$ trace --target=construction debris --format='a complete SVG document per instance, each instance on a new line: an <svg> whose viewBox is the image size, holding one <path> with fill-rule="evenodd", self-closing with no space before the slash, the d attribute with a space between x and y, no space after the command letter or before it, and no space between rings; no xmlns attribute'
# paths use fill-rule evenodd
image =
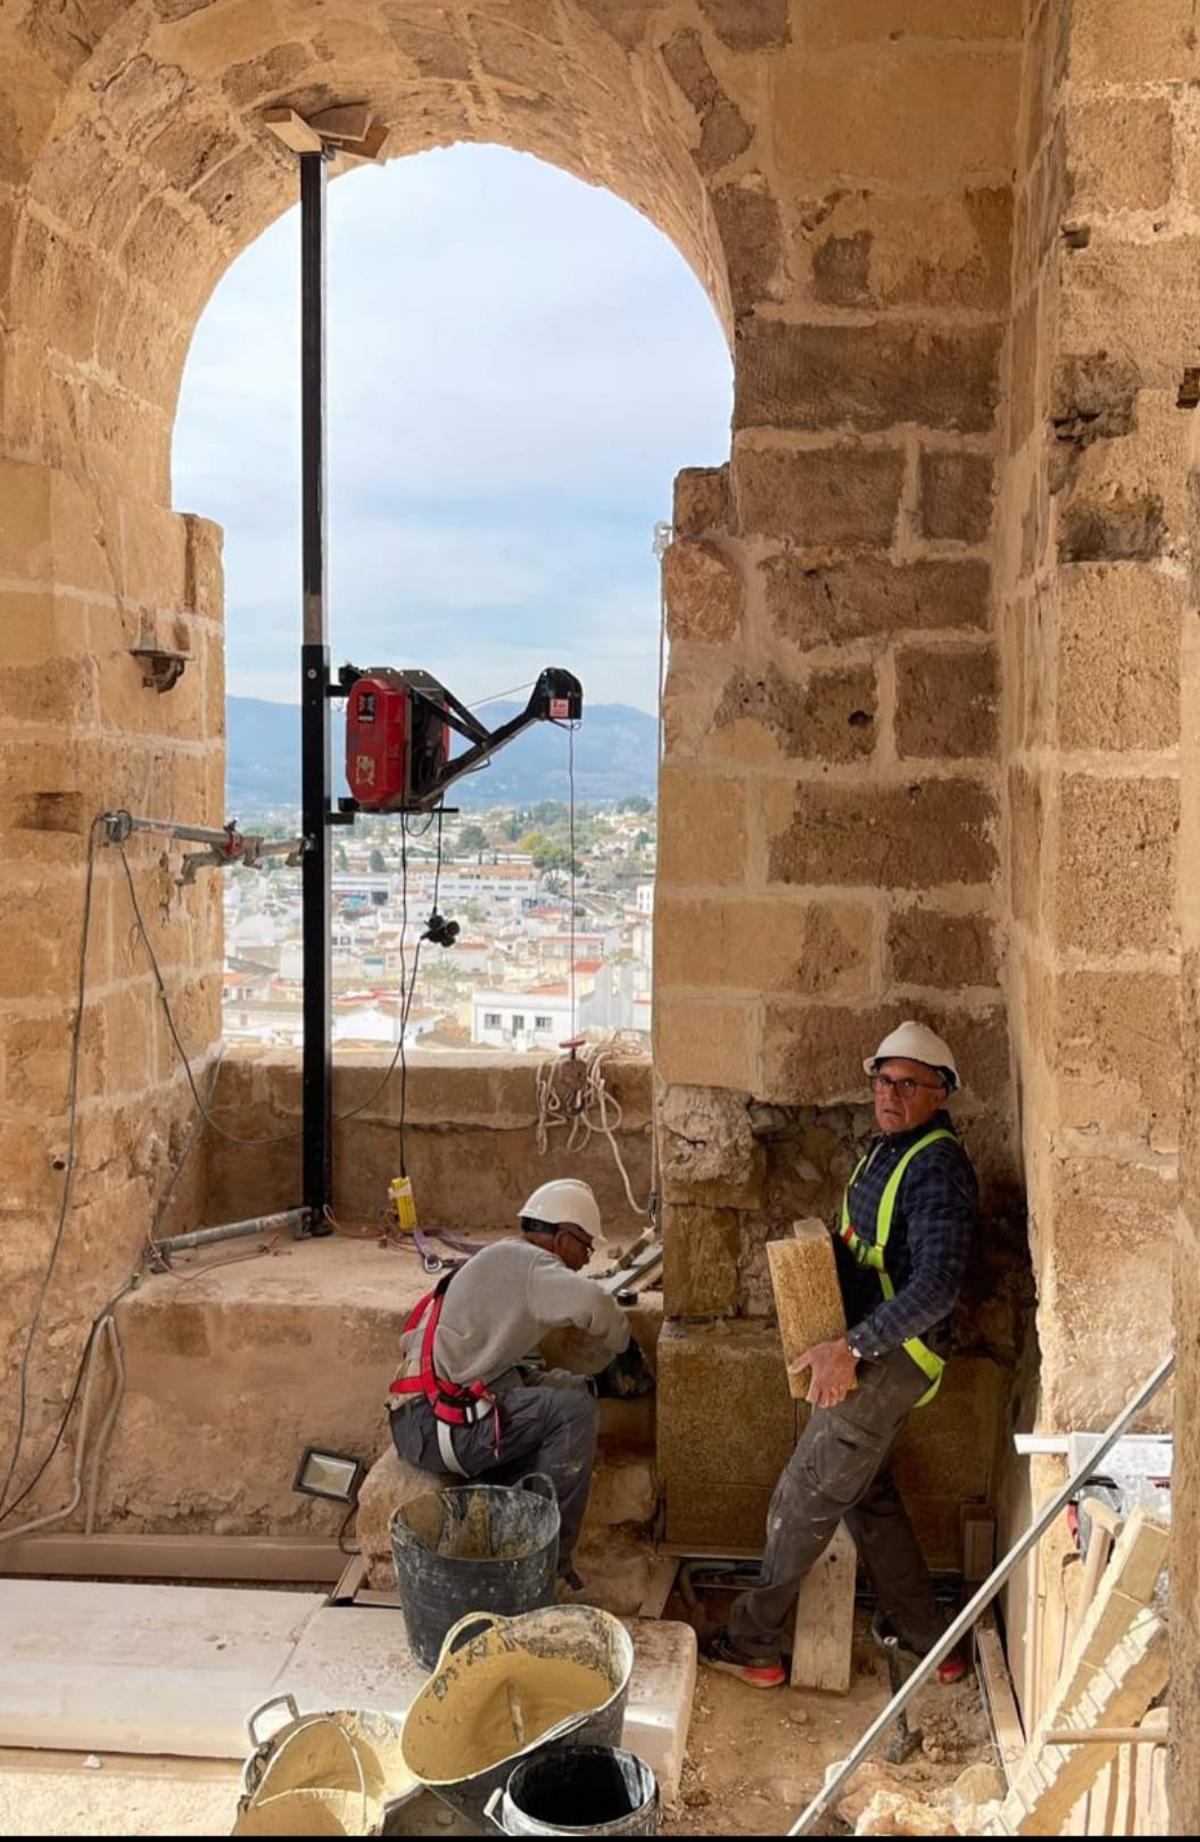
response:
<svg viewBox="0 0 1200 1842"><path fill-rule="evenodd" d="M1096 1728L1129 1728L1142 1719L1169 1679L1167 1626L1156 1606L1168 1560L1169 1527L1137 1508L1117 1541L1111 1562L1080 1625L1058 1683L996 1819L984 1833L995 1835L1059 1834L1076 1804L1118 1754L1119 1743L1110 1739L1089 1743ZM1079 1730L1082 1743L1066 1745L1048 1739L1068 1730Z"/></svg>

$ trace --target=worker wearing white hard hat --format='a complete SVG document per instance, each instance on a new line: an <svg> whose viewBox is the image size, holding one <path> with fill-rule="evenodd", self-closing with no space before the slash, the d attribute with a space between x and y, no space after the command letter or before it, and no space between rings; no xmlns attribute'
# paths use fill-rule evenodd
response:
<svg viewBox="0 0 1200 1842"><path fill-rule="evenodd" d="M596 1371L614 1375L613 1393L641 1392L651 1385L623 1311L610 1290L581 1273L605 1239L599 1206L588 1183L569 1177L544 1183L529 1196L517 1214L522 1236L495 1242L473 1254L419 1303L404 1329L405 1366L389 1393L393 1442L401 1459L440 1476L511 1483L532 1472L546 1473L554 1483L560 1513L559 1572L572 1588L581 1586L571 1560L590 1489L598 1429L598 1403L586 1376L545 1371L536 1354L547 1334L569 1327L582 1332Z"/></svg>
<svg viewBox="0 0 1200 1842"><path fill-rule="evenodd" d="M978 1190L975 1173L945 1104L961 1085L954 1053L944 1039L926 1024L910 1020L893 1029L862 1063L871 1085L877 1131L854 1168L842 1199L834 1245L848 1331L803 1353L790 1364L793 1372L810 1371L807 1397L814 1410L772 1497L759 1584L734 1600L728 1623L703 1646L707 1662L757 1688L782 1685L781 1647L793 1626L798 1588L843 1520L854 1539L879 1601L875 1635L921 1656L945 1629L930 1577L889 1467L889 1453L909 1414L936 1396L950 1349L950 1329L977 1220ZM965 1673L965 1659L955 1654L939 1668L939 1680L956 1681Z"/></svg>

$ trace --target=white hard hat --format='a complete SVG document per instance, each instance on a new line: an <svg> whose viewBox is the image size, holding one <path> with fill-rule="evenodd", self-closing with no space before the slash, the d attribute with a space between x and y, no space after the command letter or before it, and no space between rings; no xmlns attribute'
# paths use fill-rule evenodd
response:
<svg viewBox="0 0 1200 1842"><path fill-rule="evenodd" d="M872 1075L882 1061L895 1058L921 1062L947 1074L949 1092L957 1091L961 1084L953 1054L948 1044L928 1027L909 1019L885 1037L874 1054L863 1062L864 1071Z"/></svg>
<svg viewBox="0 0 1200 1842"><path fill-rule="evenodd" d="M534 1191L519 1211L519 1218L539 1221L551 1228L564 1224L573 1224L582 1228L598 1247L605 1241L599 1208L591 1187L580 1179L559 1179L547 1182Z"/></svg>

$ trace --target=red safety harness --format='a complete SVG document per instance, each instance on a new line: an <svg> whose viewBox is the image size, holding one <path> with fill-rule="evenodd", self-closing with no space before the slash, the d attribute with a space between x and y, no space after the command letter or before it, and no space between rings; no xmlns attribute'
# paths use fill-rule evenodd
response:
<svg viewBox="0 0 1200 1842"><path fill-rule="evenodd" d="M434 1365L434 1344L447 1289L455 1275L453 1271L443 1276L435 1288L418 1301L404 1327L405 1336L426 1320L421 1349L419 1376L394 1379L389 1390L394 1395L423 1393L437 1419L450 1426L474 1426L491 1411L493 1415L495 1451L499 1452L499 1413L495 1398L482 1380L460 1384L439 1376Z"/></svg>

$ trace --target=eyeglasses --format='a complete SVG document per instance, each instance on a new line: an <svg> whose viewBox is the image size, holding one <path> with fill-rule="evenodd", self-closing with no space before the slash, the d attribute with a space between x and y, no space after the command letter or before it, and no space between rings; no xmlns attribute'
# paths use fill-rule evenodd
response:
<svg viewBox="0 0 1200 1842"><path fill-rule="evenodd" d="M895 1092L898 1097L904 1100L911 1099L917 1091L940 1091L945 1087L945 1083L924 1083L910 1077L894 1078L881 1073L870 1075L870 1088L875 1093Z"/></svg>
<svg viewBox="0 0 1200 1842"><path fill-rule="evenodd" d="M590 1255L594 1250L594 1244L588 1233L576 1224L566 1223L558 1225L560 1229L568 1234Z"/></svg>

